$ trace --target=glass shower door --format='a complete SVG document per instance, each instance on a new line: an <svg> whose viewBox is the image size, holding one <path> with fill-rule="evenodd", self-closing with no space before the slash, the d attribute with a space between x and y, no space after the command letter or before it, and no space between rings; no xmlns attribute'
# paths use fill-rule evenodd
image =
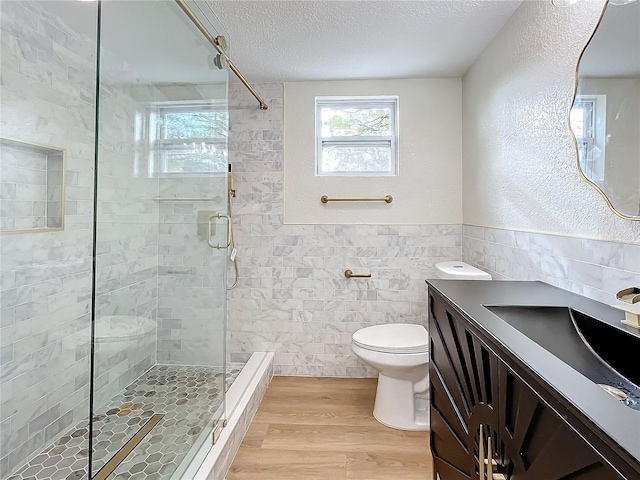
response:
<svg viewBox="0 0 640 480"><path fill-rule="evenodd" d="M161 479L181 478L196 450L212 439L224 416L226 311L227 177L227 71L216 66L217 53L175 1L115 1L101 2L96 219L95 300L93 374L92 475L97 478L135 478L139 474ZM215 37L221 32L206 20L209 7L201 1L188 3Z"/></svg>

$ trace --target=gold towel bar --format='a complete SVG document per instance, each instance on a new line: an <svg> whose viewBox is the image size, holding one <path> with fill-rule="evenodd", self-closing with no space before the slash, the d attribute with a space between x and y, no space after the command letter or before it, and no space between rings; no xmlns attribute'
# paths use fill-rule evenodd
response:
<svg viewBox="0 0 640 480"><path fill-rule="evenodd" d="M345 270L344 274L346 278L371 278L372 275L370 274L354 274L351 269L346 269L348 270Z"/></svg>
<svg viewBox="0 0 640 480"><path fill-rule="evenodd" d="M386 203L390 203L393 201L393 197L391 195L387 195L383 197L328 197L327 195L323 195L320 200L325 204L331 201L385 201Z"/></svg>
<svg viewBox="0 0 640 480"><path fill-rule="evenodd" d="M160 202L196 202L200 201L209 202L220 202L223 198L219 196L217 197L165 197L157 196L153 197L153 201Z"/></svg>

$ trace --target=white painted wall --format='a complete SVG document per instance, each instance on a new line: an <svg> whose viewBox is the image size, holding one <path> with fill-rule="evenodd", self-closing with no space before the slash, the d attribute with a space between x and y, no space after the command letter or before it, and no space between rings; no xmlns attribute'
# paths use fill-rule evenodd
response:
<svg viewBox="0 0 640 480"><path fill-rule="evenodd" d="M284 224L459 224L462 218L461 105L461 79L416 79L285 83L284 93L284 193ZM315 96L340 96L341 95L399 95L399 175L394 177L319 177L315 175ZM387 204L383 202L357 203L348 202L321 204L320 196L382 196L393 195L393 203Z"/></svg>
<svg viewBox="0 0 640 480"><path fill-rule="evenodd" d="M549 1L525 2L463 78L463 113L464 223L472 225L583 236L602 239L637 242L640 237L640 223L619 219L607 206L599 194L578 175L577 158L568 129L568 115L573 91L576 60L592 32L602 11L604 0L585 0L569 8L557 8Z"/></svg>

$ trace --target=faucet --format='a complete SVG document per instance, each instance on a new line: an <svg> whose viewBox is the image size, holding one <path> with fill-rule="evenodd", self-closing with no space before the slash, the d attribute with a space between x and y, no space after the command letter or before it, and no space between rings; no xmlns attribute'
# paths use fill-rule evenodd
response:
<svg viewBox="0 0 640 480"><path fill-rule="evenodd" d="M619 291L616 295L616 298L625 303L613 305L611 306L625 312L625 318L622 323L633 328L640 329L640 287L630 287Z"/></svg>

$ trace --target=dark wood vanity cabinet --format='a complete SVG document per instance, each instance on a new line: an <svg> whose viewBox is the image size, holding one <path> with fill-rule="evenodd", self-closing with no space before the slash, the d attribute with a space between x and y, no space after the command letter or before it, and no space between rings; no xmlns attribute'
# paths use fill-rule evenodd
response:
<svg viewBox="0 0 640 480"><path fill-rule="evenodd" d="M597 480L638 479L635 473L622 473L608 461L606 445L595 447L570 423L571 415L550 405L537 391L533 382L508 360L499 356L490 341L437 292L430 291L430 382L431 446L434 462L434 470L441 480L481 479L534 480Z"/></svg>

